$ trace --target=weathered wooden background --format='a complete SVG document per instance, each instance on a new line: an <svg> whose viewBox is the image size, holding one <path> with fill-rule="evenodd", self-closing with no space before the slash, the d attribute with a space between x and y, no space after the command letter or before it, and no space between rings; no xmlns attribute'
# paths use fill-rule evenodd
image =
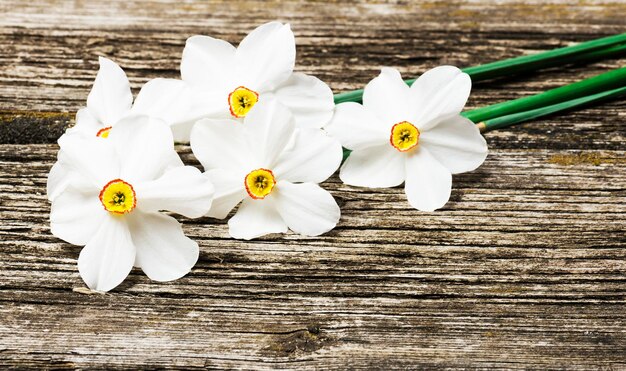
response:
<svg viewBox="0 0 626 371"><path fill-rule="evenodd" d="M440 64L467 66L539 51L626 31L626 4L610 1L465 2L353 1L177 1L0 0L0 367L91 368L184 367L366 369L457 367L626 369L626 101L617 101L485 135L492 152L478 171L454 177L453 197L444 209L434 213L416 212L407 205L402 189L372 190L343 186L335 176L325 184L342 205L343 216L336 230L318 238L304 238L290 234L246 242L229 239L225 222L206 218L184 222L186 232L201 244L201 258L189 276L166 285L152 282L135 270L123 285L106 295L86 294L75 263L80 249L50 235L44 182L58 150L55 141L84 102L97 70L97 55L111 57L127 71L134 88L157 76L176 77L185 39L192 34L208 34L236 42L257 25L275 19L290 22L298 40L297 69L322 77L336 92L361 87L384 65L396 66L408 77ZM584 66L556 68L536 74L475 85L469 108L539 92L623 65L623 58ZM179 147L187 162L194 163L188 147Z"/></svg>

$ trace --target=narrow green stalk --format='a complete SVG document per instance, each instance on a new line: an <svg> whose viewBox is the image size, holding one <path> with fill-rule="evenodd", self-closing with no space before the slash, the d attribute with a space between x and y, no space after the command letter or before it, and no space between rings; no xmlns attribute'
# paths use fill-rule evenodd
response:
<svg viewBox="0 0 626 371"><path fill-rule="evenodd" d="M349 156L352 151L351 150L344 147L343 149L342 147L343 151L343 156L342 163L345 162L345 161Z"/></svg>
<svg viewBox="0 0 626 371"><path fill-rule="evenodd" d="M484 132L507 127L542 117L593 103L597 103L626 95L626 86L606 91L543 107L527 111L507 115L484 121L477 124L483 133Z"/></svg>
<svg viewBox="0 0 626 371"><path fill-rule="evenodd" d="M618 69L567 85L538 94L504 102L460 113L461 115L477 123L503 116L547 106L617 88L626 86L626 66Z"/></svg>
<svg viewBox="0 0 626 371"><path fill-rule="evenodd" d="M479 81L512 73L516 73L544 68L547 65L552 66L567 63L571 57L617 45L626 43L626 33L593 40L577 44L573 46L560 48L532 55L518 57L506 60L493 62L483 65L468 68L464 71L471 75L473 80Z"/></svg>
<svg viewBox="0 0 626 371"><path fill-rule="evenodd" d="M572 63L580 63L607 58L626 55L626 33L593 40L574 45L532 55L519 57L466 68L462 70L469 74L474 82L509 75L516 73L532 71ZM358 102L362 101L363 89L335 94L335 103L352 102ZM416 80L410 79L405 82L410 85Z"/></svg>

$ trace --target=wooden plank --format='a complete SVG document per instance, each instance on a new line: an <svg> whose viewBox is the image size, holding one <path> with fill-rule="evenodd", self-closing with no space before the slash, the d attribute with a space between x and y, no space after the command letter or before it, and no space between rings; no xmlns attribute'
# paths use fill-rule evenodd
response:
<svg viewBox="0 0 626 371"><path fill-rule="evenodd" d="M0 357L7 365L40 365L52 363L73 366L159 367L175 361L182 366L265 368L280 367L330 367L375 365L379 367L442 366L551 367L569 365L584 367L623 367L624 331L624 314L626 255L623 234L626 206L624 151L605 151L586 158L578 152L543 150L496 150L477 172L456 177L452 200L443 211L422 214L408 208L401 189L366 191L346 186L334 178L324 184L342 203L343 217L337 229L322 237L272 236L250 242L228 239L225 223L207 218L185 221L185 231L201 245L201 259L190 275L171 284L154 284L136 270L117 291L106 295L85 295L75 266L78 249L51 236L47 224L49 208L45 198L45 176L55 157L56 145L4 146L0 154L1 263L2 343L5 348ZM178 147L187 162L193 163L188 147Z"/></svg>
<svg viewBox="0 0 626 371"><path fill-rule="evenodd" d="M321 77L337 91L360 87L383 65L396 66L409 77L442 63L467 66L623 32L626 4L622 2L462 2L412 2L200 1L31 1L5 0L0 5L0 210L0 364L4 368L238 368L242 369L313 368L326 369L455 368L626 369L626 159L625 101L617 101L486 135L491 151L486 163L475 172L455 176L451 201L440 211L425 214L409 208L401 188L370 190L343 185L335 175L325 184L342 206L342 218L336 230L320 237L305 238L289 233L244 242L228 238L226 222L209 218L183 221L186 234L200 242L201 254L197 266L186 278L166 284L151 282L139 271L133 271L125 283L109 294L87 294L75 265L80 249L50 235L44 181L59 148L54 143L84 103L97 69L97 54L113 58L125 68L135 91L147 80L156 76L175 77L185 38L200 32L236 42L259 23L274 19L291 22L298 40L298 69ZM538 92L621 66L623 58L475 85L469 108ZM188 146L176 147L186 163L198 166Z"/></svg>
<svg viewBox="0 0 626 371"><path fill-rule="evenodd" d="M236 42L262 21L277 19L292 23L298 42L297 69L320 77L336 91L359 88L377 74L381 66L396 66L407 76L415 76L428 68L441 64L468 66L553 48L598 37L622 32L626 3L590 4L573 7L566 4L512 3L505 7L486 3L448 4L440 2L409 6L384 2L363 4L347 2L314 5L297 1L279 2L268 5L257 2L193 2L178 7L167 0L128 5L127 1L85 2L82 7L50 6L47 1L24 2L17 0L4 0L6 17L0 20L0 46L4 52L0 60L0 122L24 127L23 133L31 133L31 138L24 139L0 125L0 143L33 143L32 133L41 132L39 124L52 125L55 135L61 132L59 125L67 125L75 111L84 104L97 70L97 55L105 55L117 61L126 71L135 90L153 77L177 77L180 57L186 38L193 34L204 33ZM535 93L581 79L623 65L623 60L609 60L586 66L552 70L547 73L499 84L477 84L467 108L480 106ZM70 113L56 120L47 120L50 111ZM49 136L39 133L37 143L51 142ZM37 117L32 111L44 111L44 117ZM551 17L537 17L547 12Z"/></svg>

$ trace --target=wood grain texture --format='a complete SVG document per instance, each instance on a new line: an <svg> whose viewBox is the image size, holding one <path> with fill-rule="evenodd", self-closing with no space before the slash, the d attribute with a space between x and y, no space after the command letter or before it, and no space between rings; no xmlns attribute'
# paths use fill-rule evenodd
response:
<svg viewBox="0 0 626 371"><path fill-rule="evenodd" d="M370 190L343 185L336 176L323 184L342 205L342 219L336 229L320 237L305 238L292 234L274 235L248 242L229 239L224 221L207 218L192 220L180 218L188 235L200 243L200 261L187 277L167 284L151 282L139 271L133 271L125 283L107 295L87 292L75 266L80 249L50 235L44 182L58 150L55 141L85 101L97 69L97 54L113 58L127 71L135 92L148 78L177 76L180 56L186 37L200 32L236 42L259 23L275 19L291 22L298 42L297 69L320 76L336 91L361 87L384 65L397 66L407 77L444 63L466 66L548 49L624 31L625 2L424 2L190 1L158 0L140 2L106 1L0 0L0 298L0 368L104 368L375 369L417 368L626 369L626 102L616 101L485 135L492 151L484 165L474 172L455 176L451 200L444 209L430 214L410 209L401 188ZM542 91L623 65L624 59L556 69L475 85L468 107L475 107ZM177 147L185 162L198 166L187 145Z"/></svg>

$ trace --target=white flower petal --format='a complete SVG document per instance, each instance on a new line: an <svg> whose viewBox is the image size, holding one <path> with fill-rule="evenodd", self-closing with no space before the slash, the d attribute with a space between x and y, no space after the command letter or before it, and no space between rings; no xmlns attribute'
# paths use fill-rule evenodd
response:
<svg viewBox="0 0 626 371"><path fill-rule="evenodd" d="M171 126L173 137L175 143L190 143L190 136L191 132L197 121L182 122L184 123L175 124Z"/></svg>
<svg viewBox="0 0 626 371"><path fill-rule="evenodd" d="M389 144L386 145L355 150L351 153L342 166L340 170L340 179L346 184L363 187L380 188L392 187L400 185L405 179L405 168L406 154L399 152Z"/></svg>
<svg viewBox="0 0 626 371"><path fill-rule="evenodd" d="M379 119L360 104L352 102L338 104L335 109L335 112L331 121L325 128L332 136L338 138L342 145L350 150L362 149L374 146L378 146L389 143L390 135L390 127Z"/></svg>
<svg viewBox="0 0 626 371"><path fill-rule="evenodd" d="M291 75L287 80L278 87L274 93L279 102L288 107L294 116L297 127L302 128L320 128L326 125L330 120L333 114L334 104L332 91L325 83L316 77L296 72Z"/></svg>
<svg viewBox="0 0 626 371"><path fill-rule="evenodd" d="M141 89L136 98L131 111L135 115L145 115L159 118L171 125L180 121L184 122L189 120L188 113L190 106L190 102L192 95L192 89L191 85L182 80L172 79L157 78L147 82Z"/></svg>
<svg viewBox="0 0 626 371"><path fill-rule="evenodd" d="M329 192L323 189L316 184L311 183L295 184L285 181L279 181L276 187L274 199L278 212L289 228L297 233L308 236L317 236L327 232L334 228L340 219L340 209L335 200Z"/></svg>
<svg viewBox="0 0 626 371"><path fill-rule="evenodd" d="M132 105L133 98L129 82L123 70L115 63L107 58L99 57L100 68L91 91L88 96L87 103L87 107L92 115L105 127L113 125L128 113Z"/></svg>
<svg viewBox="0 0 626 371"><path fill-rule="evenodd" d="M250 240L251 239L272 233L284 233L288 231L287 226L277 211L270 197L270 196L262 200L254 200L250 198L245 198L234 216L228 221L229 229L229 233L233 238Z"/></svg>
<svg viewBox="0 0 626 371"><path fill-rule="evenodd" d="M171 217L157 213L146 213L140 212L129 217L129 226L133 242L136 248L136 255L135 266L140 267L150 279L161 282L174 280L182 277L188 273L197 262L199 255L199 247L197 243L184 235L181 224Z"/></svg>
<svg viewBox="0 0 626 371"><path fill-rule="evenodd" d="M49 201L54 200L58 195L62 193L65 189L71 182L71 178L75 173L68 168L67 166L63 166L62 162L57 161L52 167L48 175L47 180L47 196Z"/></svg>
<svg viewBox="0 0 626 371"><path fill-rule="evenodd" d="M278 22L270 22L256 28L241 41L236 52L236 70L235 75L239 78L238 83L260 93L274 89L290 77L294 69L296 52L294 35L288 24L284 25ZM237 87L232 85L232 89Z"/></svg>
<svg viewBox="0 0 626 371"><path fill-rule="evenodd" d="M211 180L215 188L215 192L213 202L210 210L207 215L211 217L222 219L226 217L232 209L236 207L247 195L244 185L244 175L239 175L233 172L222 169L213 169L204 174Z"/></svg>
<svg viewBox="0 0 626 371"><path fill-rule="evenodd" d="M254 154L254 168L273 168L276 161L281 153L289 143L293 136L295 128L295 123L293 117L288 108L287 108L274 99L269 100L259 101L250 111L244 119L245 133L248 146Z"/></svg>
<svg viewBox="0 0 626 371"><path fill-rule="evenodd" d="M237 121L228 119L204 119L197 122L193 128L191 134L191 147L195 156L203 166L206 171L213 169L226 169L243 172L252 170L252 155L249 147L245 139L245 130L241 123Z"/></svg>
<svg viewBox="0 0 626 371"><path fill-rule="evenodd" d="M190 218L197 218L206 214L211 207L212 198L214 191L214 187L208 178L204 176L197 168L190 166L181 166L168 169L162 176L155 180L139 183L135 187L138 202L137 207L143 211L148 212L157 212L163 210L174 212Z"/></svg>
<svg viewBox="0 0 626 371"><path fill-rule="evenodd" d="M384 67L381 71L380 75L369 82L364 89L363 100L363 105L370 112L376 115L380 120L384 122L386 129L390 130L393 125L399 122L409 120L411 111L408 100L409 94L409 88L403 80L399 72L396 69Z"/></svg>
<svg viewBox="0 0 626 371"><path fill-rule="evenodd" d="M207 36L196 35L187 39L185 47L183 51L181 63L181 77L188 83L195 85L207 85L224 89L228 86L230 81L235 77L233 66L235 59L235 47L223 40L217 39Z"/></svg>
<svg viewBox="0 0 626 371"><path fill-rule="evenodd" d="M341 145L338 140L329 136L321 129L300 129L295 132L293 144L289 146L288 150L284 151L276 162L276 166L272 170L278 179L293 182L306 182L321 183L332 175L338 168L341 163L343 157L343 153Z"/></svg>
<svg viewBox="0 0 626 371"><path fill-rule="evenodd" d="M134 103L131 113L138 115L146 115L160 119L172 126L175 142L189 142L189 134L194 123L201 118L208 117L226 116L228 112L227 94L221 91L211 90L205 88L195 87L184 81L179 80L158 78L150 81L143 86Z"/></svg>
<svg viewBox="0 0 626 371"><path fill-rule="evenodd" d="M128 275L132 269L135 260L136 252L125 218L112 215L106 215L97 231L82 250L78 260L79 273L89 288L99 291L108 291L119 285Z"/></svg>
<svg viewBox="0 0 626 371"><path fill-rule="evenodd" d="M58 141L61 148L58 155L59 161L64 163L69 168L79 174L93 184L96 188L101 189L105 184L111 180L119 177L120 173L120 165L118 156L113 147L104 139L96 137L86 138L76 135L70 135L64 134Z"/></svg>
<svg viewBox="0 0 626 371"><path fill-rule="evenodd" d="M440 66L427 71L416 80L411 86L410 91L409 106L412 110L411 118L413 123L421 130L426 130L435 125L441 119L453 115L459 114L465 105L471 90L471 78L456 67L450 66Z"/></svg>
<svg viewBox="0 0 626 371"><path fill-rule="evenodd" d="M73 173L66 167L64 167L61 163L57 161L51 168L47 178L47 196L49 201L53 200L69 185L70 181L69 177Z"/></svg>
<svg viewBox="0 0 626 371"><path fill-rule="evenodd" d="M161 120L145 116L128 116L116 124L106 140L115 148L120 160L120 178L133 184L142 181L155 179L171 166L183 166L175 151L171 129Z"/></svg>
<svg viewBox="0 0 626 371"><path fill-rule="evenodd" d="M100 130L104 128L105 126L93 116L88 108L81 108L76 114L76 122L74 126L66 130L66 133L72 135L76 134L81 135L88 138L96 136Z"/></svg>
<svg viewBox="0 0 626 371"><path fill-rule="evenodd" d="M86 245L99 228L107 213L104 208L98 197L99 190L94 189L82 191L72 186L69 186L56 196L52 202L50 216L51 231L53 235L70 243L76 245Z"/></svg>
<svg viewBox="0 0 626 371"><path fill-rule="evenodd" d="M464 117L456 115L448 118L442 121L434 127L422 133L419 139L420 145L426 147L429 153L448 169L453 174L465 172L474 170L484 162L488 152L486 141L474 123Z"/></svg>
<svg viewBox="0 0 626 371"><path fill-rule="evenodd" d="M91 182L79 173L75 171L69 166L61 160L58 160L53 166L48 174L47 183L47 192L48 200L52 201L59 195L69 186L71 185L78 190L85 191L91 190L99 192L99 189Z"/></svg>
<svg viewBox="0 0 626 371"><path fill-rule="evenodd" d="M433 157L426 148L418 146L418 148L408 156L406 163L406 173L405 190L408 200L412 207L422 211L433 211L442 207L446 204L449 199L451 193L452 177L450 171Z"/></svg>

